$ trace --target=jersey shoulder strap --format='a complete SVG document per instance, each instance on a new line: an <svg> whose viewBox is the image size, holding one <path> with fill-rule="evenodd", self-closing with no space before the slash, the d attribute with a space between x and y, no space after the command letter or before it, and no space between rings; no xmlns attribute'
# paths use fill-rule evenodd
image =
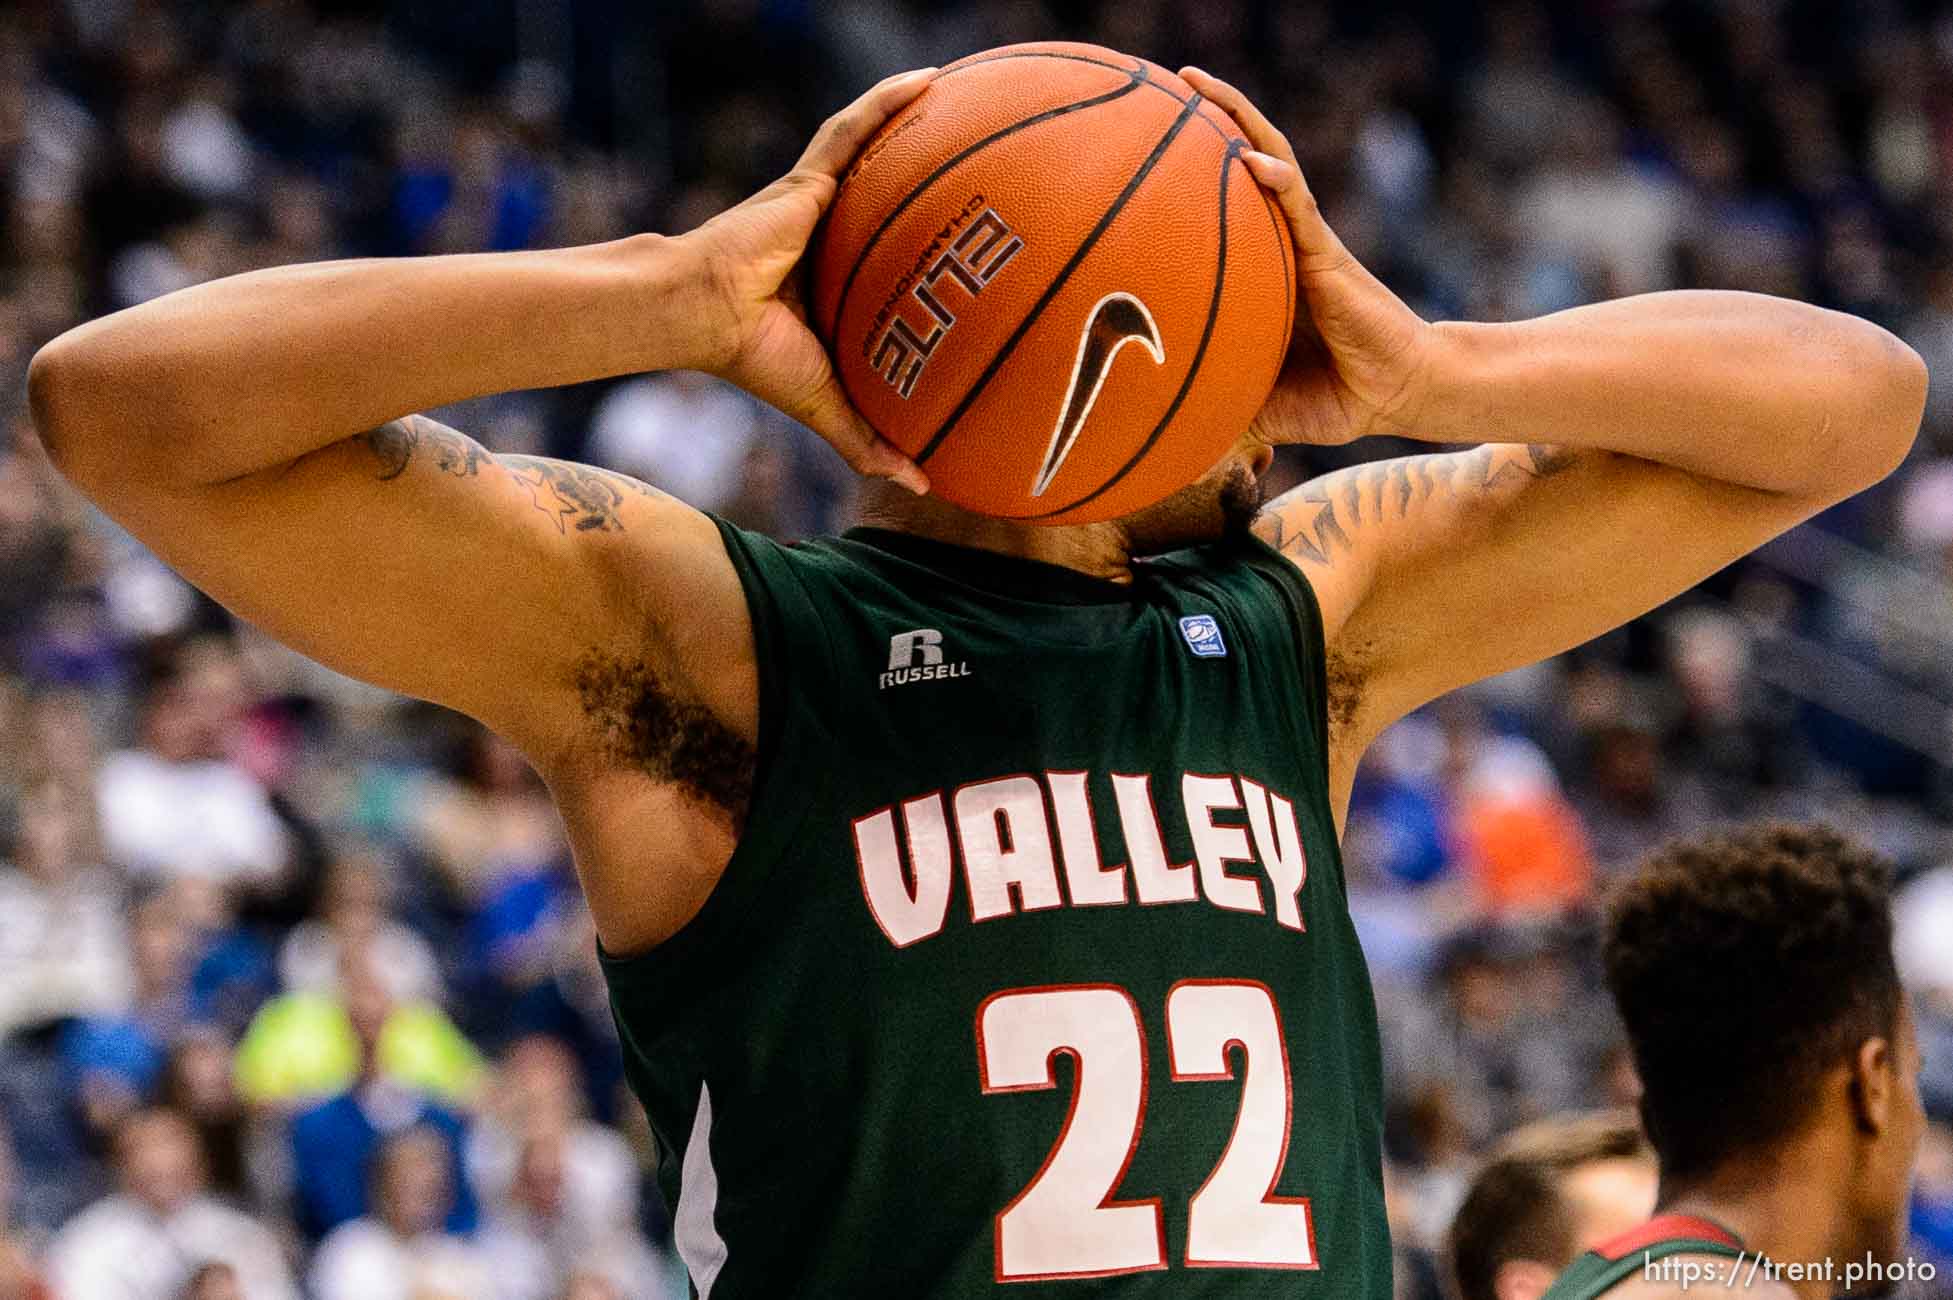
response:
<svg viewBox="0 0 1953 1300"><path fill-rule="evenodd" d="M1298 680L1318 742L1326 756L1328 721L1326 631L1317 596L1299 567L1254 534L1241 534L1225 541L1184 549L1143 563L1142 569L1182 590L1192 592L1236 613L1266 639L1268 649L1282 649L1297 658Z"/></svg>
<svg viewBox="0 0 1953 1300"><path fill-rule="evenodd" d="M1699 1254L1740 1259L1747 1253L1734 1235L1711 1221L1692 1215L1664 1214L1604 1242L1578 1257L1548 1289L1543 1300L1594 1300L1657 1260L1683 1254Z"/></svg>

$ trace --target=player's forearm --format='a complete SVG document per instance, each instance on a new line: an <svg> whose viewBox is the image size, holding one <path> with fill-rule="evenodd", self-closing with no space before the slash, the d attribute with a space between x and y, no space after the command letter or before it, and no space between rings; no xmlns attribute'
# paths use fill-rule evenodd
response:
<svg viewBox="0 0 1953 1300"><path fill-rule="evenodd" d="M1803 495L1840 498L1882 477L1902 459L1917 432L1925 394L1925 368L1916 353L1889 333L1861 319L1786 300L1731 292L1678 292L1637 296L1510 324L1437 326L1429 393L1419 426L1434 439L1549 443L1626 453L1750 487Z"/></svg>
<svg viewBox="0 0 1953 1300"><path fill-rule="evenodd" d="M30 387L37 424L65 471L90 483L142 475L149 483L205 484L272 467L410 412L496 391L567 384L641 370L700 364L707 358L699 336L709 303L672 242L646 236L576 249L505 254L330 262L260 271L200 285L83 325L50 343L34 360Z"/></svg>

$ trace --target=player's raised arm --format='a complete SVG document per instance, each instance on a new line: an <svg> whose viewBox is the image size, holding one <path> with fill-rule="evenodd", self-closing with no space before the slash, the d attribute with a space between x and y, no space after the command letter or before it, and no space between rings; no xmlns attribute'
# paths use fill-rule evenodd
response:
<svg viewBox="0 0 1953 1300"><path fill-rule="evenodd" d="M328 263L267 270L198 286L82 326L46 345L31 365L34 420L57 465L92 498L198 586L273 634L342 671L473 713L544 759L572 716L578 656L612 642L636 642L651 656L679 618L724 613L720 628L744 625L739 586L709 521L621 475L537 458L493 456L467 437L411 413L477 395L666 368L701 368L729 377L818 429L859 469L921 484L916 469L873 435L841 396L824 353L801 320L791 274L843 167L863 140L926 83L915 74L886 81L829 121L792 174L692 234L545 252ZM735 689L717 705L749 724L752 704Z"/></svg>
<svg viewBox="0 0 1953 1300"><path fill-rule="evenodd" d="M1390 722L1453 687L1563 651L1658 605L1784 530L1882 478L1903 459L1918 429L1927 383L1921 358L1888 332L1857 318L1795 302L1742 293L1684 292L1643 295L1513 324L1427 324L1356 262L1325 223L1282 136L1232 87L1193 71L1188 79L1235 115L1261 152L1247 161L1282 203L1297 245L1299 278L1311 323L1256 428L1270 442L1340 443L1373 433L1440 442L1484 441L1478 449L1356 466L1306 484L1267 506L1258 529L1306 570L1322 599L1333 667L1334 793L1343 802L1363 747Z"/></svg>

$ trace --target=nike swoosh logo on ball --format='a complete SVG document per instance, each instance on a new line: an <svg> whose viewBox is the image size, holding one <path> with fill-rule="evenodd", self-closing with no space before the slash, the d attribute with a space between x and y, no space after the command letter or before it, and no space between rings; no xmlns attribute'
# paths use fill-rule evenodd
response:
<svg viewBox="0 0 1953 1300"><path fill-rule="evenodd" d="M1149 310L1135 295L1116 291L1101 299L1094 307L1082 332L1070 384L1031 495L1041 497L1062 467L1100 394L1116 354L1127 344L1136 341L1144 346L1156 364L1164 364L1164 350Z"/></svg>

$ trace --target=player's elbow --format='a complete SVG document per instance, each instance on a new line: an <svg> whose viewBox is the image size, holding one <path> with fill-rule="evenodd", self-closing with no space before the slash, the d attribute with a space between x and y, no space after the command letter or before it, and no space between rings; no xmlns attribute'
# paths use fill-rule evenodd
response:
<svg viewBox="0 0 1953 1300"><path fill-rule="evenodd" d="M39 349L30 362L27 378L28 404L34 427L50 459L63 474L85 488L94 486L107 466L131 464L131 448L110 446L119 439L126 439L142 406L122 367L116 366L86 325L59 336ZM142 421L146 429L152 427L153 403Z"/></svg>
<svg viewBox="0 0 1953 1300"><path fill-rule="evenodd" d="M85 413L90 388L85 375L87 366L68 333L39 348L31 360L27 375L27 395L32 422L42 445L56 466L71 475L80 446L86 441L89 421Z"/></svg>
<svg viewBox="0 0 1953 1300"><path fill-rule="evenodd" d="M1881 443L1885 456L1877 477L1882 478L1903 462L1912 449L1920 429L1928 394L1930 377L1925 361L1914 348L1889 334L1884 383L1889 412Z"/></svg>
<svg viewBox="0 0 1953 1300"><path fill-rule="evenodd" d="M112 400L113 377L105 369L98 350L88 341L84 328L63 334L39 349L30 362L27 379L28 402L35 429L52 462L66 475L80 482L100 456L101 445L112 423L104 409Z"/></svg>
<svg viewBox="0 0 1953 1300"><path fill-rule="evenodd" d="M1886 477L1904 461L1914 445L1921 423L1928 392L1928 370L1918 352L1885 329L1859 322L1870 335L1861 360L1851 368L1847 410L1857 412L1844 432L1852 445L1836 458L1835 466L1841 477L1848 480L1838 485L1848 493L1864 489Z"/></svg>

